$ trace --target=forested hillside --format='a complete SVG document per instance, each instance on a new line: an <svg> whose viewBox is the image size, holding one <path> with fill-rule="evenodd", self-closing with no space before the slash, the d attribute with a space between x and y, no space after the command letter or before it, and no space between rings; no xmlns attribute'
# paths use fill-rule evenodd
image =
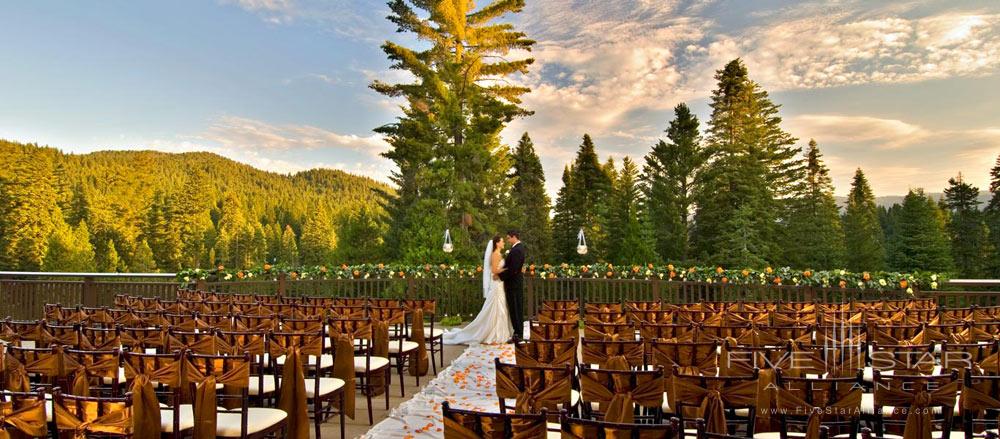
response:
<svg viewBox="0 0 1000 439"><path fill-rule="evenodd" d="M0 140L0 259L0 268L8 270L129 271L171 271L186 267L224 265L238 267L267 263L316 264L334 260L349 262L371 260L380 245L382 209L376 191L389 191L385 184L336 170L318 169L287 175L263 171L210 153L173 154L149 151L105 151L81 155L65 154L54 148ZM336 243L347 240L353 245L340 247Z"/></svg>

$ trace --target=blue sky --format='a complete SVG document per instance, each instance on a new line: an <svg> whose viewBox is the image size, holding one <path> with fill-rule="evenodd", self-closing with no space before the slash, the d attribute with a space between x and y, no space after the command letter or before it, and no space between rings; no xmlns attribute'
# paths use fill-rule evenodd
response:
<svg viewBox="0 0 1000 439"><path fill-rule="evenodd" d="M528 130L541 154L551 193L557 189L562 166L571 159L585 131L593 135L602 155L642 157L663 133L674 105L685 101L706 121L714 71L733 58L743 57L751 73L783 108L784 126L804 144L812 137L818 141L831 168L838 194L846 193L853 170L860 166L868 173L877 195L897 195L914 186L938 192L958 172L985 190L990 166L1000 151L1000 5L995 1L833 1L529 0L525 13L508 18L539 42L531 54L538 60L529 74L516 80L533 88L524 103L537 114L512 124L503 134L509 144ZM395 118L398 104L366 88L371 79L405 80L405 75L390 70L378 45L387 38L412 44L383 18L389 13L381 0L205 0L158 2L110 1L41 1L0 3L0 49L5 61L0 76L0 138L37 142L80 153L104 149L153 149L173 152L207 150L268 170L291 172L318 166L337 168L385 179L392 165L378 156L387 146L370 130Z"/></svg>

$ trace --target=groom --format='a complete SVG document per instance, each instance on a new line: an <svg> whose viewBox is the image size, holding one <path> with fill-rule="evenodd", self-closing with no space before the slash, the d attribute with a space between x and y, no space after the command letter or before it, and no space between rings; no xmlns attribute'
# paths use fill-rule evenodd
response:
<svg viewBox="0 0 1000 439"><path fill-rule="evenodd" d="M512 342L520 341L523 334L523 296L524 282L522 270L525 259L525 246L519 239L519 234L517 230L512 229L506 232L506 241L511 248L504 260L506 269L498 275L503 282L510 319L514 330Z"/></svg>

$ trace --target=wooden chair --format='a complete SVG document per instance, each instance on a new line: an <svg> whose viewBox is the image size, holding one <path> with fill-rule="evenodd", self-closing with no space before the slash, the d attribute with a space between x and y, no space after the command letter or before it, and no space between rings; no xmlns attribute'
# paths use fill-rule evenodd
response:
<svg viewBox="0 0 1000 439"><path fill-rule="evenodd" d="M497 357L494 361L496 376L496 389L501 414L510 411L517 413L537 413L544 409L554 413L563 409L575 411L581 397L576 387L574 369L571 365L557 366L526 366L503 363ZM515 405L507 405L510 400L516 401Z"/></svg>
<svg viewBox="0 0 1000 439"><path fill-rule="evenodd" d="M531 339L542 339L546 340L563 339L572 339L579 338L580 334L579 325L577 321L565 322L547 322L531 321L529 324L529 334Z"/></svg>
<svg viewBox="0 0 1000 439"><path fill-rule="evenodd" d="M665 423L616 423L599 420L583 419L569 416L567 412L561 412L560 417L560 430L563 438L594 438L598 439L615 438L650 439L674 439L680 429L678 420L674 417Z"/></svg>
<svg viewBox="0 0 1000 439"><path fill-rule="evenodd" d="M355 354L354 361L355 375L358 380L359 389L364 393L367 403L369 418L369 425L373 424L372 403L372 398L380 394L384 394L386 411L389 407L389 387L391 383L391 373L390 362L388 358L388 337L386 333L386 340L382 340L383 346L376 346L374 333L373 322L368 317L359 319L329 319L328 324L330 338L344 336L351 338L354 345Z"/></svg>
<svg viewBox="0 0 1000 439"><path fill-rule="evenodd" d="M42 438L49 437L48 424L47 418L52 417L46 414L46 399L45 392L41 390L34 392L15 392L4 390L0 392L0 413L3 413L4 422L0 425L0 429L11 437L21 437Z"/></svg>
<svg viewBox="0 0 1000 439"><path fill-rule="evenodd" d="M764 432L753 435L758 439L800 437L804 436L814 416L818 416L823 427L853 439L857 438L864 387L860 370L852 377L818 378L796 377L784 373L779 368L776 372L777 392L777 415L781 427L779 432ZM790 427L794 427L803 433L790 435Z"/></svg>
<svg viewBox="0 0 1000 439"><path fill-rule="evenodd" d="M388 357L390 364L396 368L399 378L401 397L405 396L405 381L403 376L404 370L415 366L409 363L411 358L420 347L417 343L406 339L407 329L407 310L402 307L369 307L371 319L388 325L389 334ZM416 385L420 385L420 375L415 373Z"/></svg>
<svg viewBox="0 0 1000 439"><path fill-rule="evenodd" d="M264 405L269 401L273 406L277 401L277 379L273 371L269 369L266 354L268 350L268 342L265 331L259 330L255 331L218 331L218 335L226 344L232 348L230 354L250 354L250 376L248 392L251 401Z"/></svg>
<svg viewBox="0 0 1000 439"><path fill-rule="evenodd" d="M930 423L939 425L938 431L951 432L957 395L961 385L957 371L944 375L905 375L897 374L890 376L883 375L879 370L874 370L873 422L877 435L884 436L887 430L903 430L911 417L918 417L912 421L917 424L921 416L931 417Z"/></svg>
<svg viewBox="0 0 1000 439"><path fill-rule="evenodd" d="M160 411L161 417L161 430L164 435L179 439L189 433L195 426L192 404L182 404L183 393L189 390L182 387L181 371L184 352L161 354L124 351L122 356L125 367L126 387L130 389L137 375L145 375L151 379L151 383L158 399L164 403ZM152 381L153 379L165 380L163 382Z"/></svg>
<svg viewBox="0 0 1000 439"><path fill-rule="evenodd" d="M268 437L284 430L288 414L279 409L249 406L250 353L239 355L211 355L187 354L187 361L203 377L214 377L213 382L223 385L223 389L216 392L216 401L205 401L216 406L216 437L261 438ZM311 390L320 389L320 379L314 379L315 387L311 387L308 377L306 391L308 396ZM197 388L202 383L192 383L191 393L196 394ZM195 404L194 410L198 414L202 409ZM319 422L317 422L316 433L319 439ZM339 388L344 387L341 380ZM195 403L199 402L199 398L195 398ZM343 432L343 417L341 423Z"/></svg>
<svg viewBox="0 0 1000 439"><path fill-rule="evenodd" d="M547 425L547 410L537 414L520 414L481 412L465 410L452 409L447 401L443 401L442 408L444 431L444 437L481 438L510 438L515 437L527 439L541 439L546 437Z"/></svg>
<svg viewBox="0 0 1000 439"><path fill-rule="evenodd" d="M579 376L581 389L582 416L589 419L603 419L614 422L629 422L633 419L657 423L662 421L665 383L661 367L643 371L595 369L581 363ZM634 405L633 407L621 407L619 413L608 412L608 408L616 408L614 402L623 397L627 395Z"/></svg>
<svg viewBox="0 0 1000 439"><path fill-rule="evenodd" d="M1000 411L1000 376L994 375L984 375L972 368L967 368L964 372L962 392L962 419L963 429L966 433L966 438L972 439L972 433L978 431L996 432L1000 425L998 418Z"/></svg>
<svg viewBox="0 0 1000 439"><path fill-rule="evenodd" d="M757 413L757 391L759 371L755 368L750 375L713 376L702 376L686 375L675 369L674 374L674 411L679 417L681 427L685 428L697 418L705 419L709 423L722 421L713 418L717 416L723 417L727 432L715 431L715 433L733 434L742 426L745 432L743 437L753 437ZM719 399L706 407L715 407L717 411L699 413L703 400L709 397ZM683 435L688 436L687 429Z"/></svg>
<svg viewBox="0 0 1000 439"><path fill-rule="evenodd" d="M435 328L437 299L408 299L403 302L404 307L411 312L416 309L421 309L424 315L424 319L429 322L424 328L425 341L431 362L433 373L437 375L437 366L439 363L444 367L443 346L443 335L446 331L441 328ZM434 358L436 354L439 358ZM416 325L416 322L411 323Z"/></svg>
<svg viewBox="0 0 1000 439"><path fill-rule="evenodd" d="M56 436L62 438L71 438L81 436L78 432L88 436L132 438L132 393L127 393L122 397L90 397L64 394L56 389L53 393L53 411L56 427Z"/></svg>

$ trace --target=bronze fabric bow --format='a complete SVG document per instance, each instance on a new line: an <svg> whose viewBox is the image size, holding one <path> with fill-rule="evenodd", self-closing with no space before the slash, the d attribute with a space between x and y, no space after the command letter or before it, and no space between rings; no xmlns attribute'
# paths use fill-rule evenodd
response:
<svg viewBox="0 0 1000 439"><path fill-rule="evenodd" d="M898 387L881 385L875 387L874 399L876 406L908 407L906 420L903 435L904 439L931 439L933 414L929 407L942 405L948 410L955 405L955 401L960 385L960 381L953 381L932 391L904 389Z"/></svg>
<svg viewBox="0 0 1000 439"><path fill-rule="evenodd" d="M45 402L37 399L23 400L18 408L13 401L0 402L0 435L0 439L8 439L22 435L32 437L48 437L46 419ZM21 435L12 435L11 429Z"/></svg>
<svg viewBox="0 0 1000 439"><path fill-rule="evenodd" d="M607 372L601 371L591 371L581 375L582 397L584 401L600 403L600 407L605 411L605 420L610 422L627 423L634 423L634 414L633 403L644 407L661 407L663 402L664 380L661 376L651 378L631 386L624 377L613 373L611 383L605 379Z"/></svg>

